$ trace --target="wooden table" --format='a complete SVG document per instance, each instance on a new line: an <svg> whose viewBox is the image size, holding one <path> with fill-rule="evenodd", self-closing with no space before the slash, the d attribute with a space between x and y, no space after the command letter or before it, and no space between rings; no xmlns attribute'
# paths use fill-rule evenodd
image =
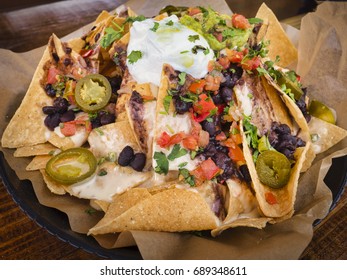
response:
<svg viewBox="0 0 347 280"><path fill-rule="evenodd" d="M115 8L115 1L108 1L104 0L94 1L86 0L84 5L78 5L71 1L62 1L46 6L30 8L24 10L4 12L0 14L0 48L5 48L20 52L29 50L45 44L50 34L54 32L60 37L94 20L102 9L111 10ZM0 180L0 259L101 259L97 256L86 252L60 240L40 227L23 213L7 192L4 184ZM347 240L346 236L347 220L347 192L345 192L335 208L315 229L312 241L302 255L300 259L347 259ZM231 0L226 2L233 4L232 9L242 14L242 7L238 6ZM266 1L270 4L283 1ZM299 23L296 16L293 21ZM38 11L42 17L37 17ZM22 22L17 22L19 17Z"/></svg>

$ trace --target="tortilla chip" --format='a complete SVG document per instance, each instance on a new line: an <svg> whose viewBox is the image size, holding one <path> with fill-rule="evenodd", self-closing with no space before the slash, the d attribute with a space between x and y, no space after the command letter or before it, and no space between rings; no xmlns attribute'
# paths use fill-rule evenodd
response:
<svg viewBox="0 0 347 280"><path fill-rule="evenodd" d="M107 210L110 204L110 202L108 202L100 200L91 199L90 202L90 206L95 209L99 211L102 211L106 213Z"/></svg>
<svg viewBox="0 0 347 280"><path fill-rule="evenodd" d="M318 139L312 143L313 149L316 154L319 154L324 152L342 140L347 136L347 130L344 129L333 124L327 122L318 118L311 116L311 119L308 125L309 127L309 133L313 136Z"/></svg>
<svg viewBox="0 0 347 280"><path fill-rule="evenodd" d="M47 163L50 159L53 156L49 155L37 155L39 156L35 156L31 162L30 162L26 168L27 171L32 171L36 170L45 169Z"/></svg>
<svg viewBox="0 0 347 280"><path fill-rule="evenodd" d="M46 62L50 60L50 56L49 47L47 47L44 52L42 57L35 72L32 80L19 108L18 108L4 132L1 141L2 147L12 148L16 148L24 146L32 146L47 142L47 136L49 131L44 124L44 120L45 116L42 111L42 106L52 105L53 101L45 92L40 83L41 78L44 76L44 72L43 67Z"/></svg>
<svg viewBox="0 0 347 280"><path fill-rule="evenodd" d="M289 213L293 211L297 191L298 181L303 164L304 163L306 154L309 148L311 143L307 142L305 148L298 148L294 155L296 161L294 166L292 167L289 181L285 186L279 189L271 188L261 183L258 176L253 160L252 154L250 149L247 144L243 144L243 150L244 154L249 170L252 180L252 184L255 191L256 195L260 208L262 212L265 216L275 218L284 216ZM271 204L267 202L266 197L269 192L274 196L276 202L275 204ZM241 128L243 136L243 143L247 143L246 136L243 131L243 126L241 122Z"/></svg>
<svg viewBox="0 0 347 280"><path fill-rule="evenodd" d="M15 152L14 153L14 157L26 157L38 155L47 155L57 150L57 147L49 143L41 143L43 144L39 144L32 146L25 146L17 148Z"/></svg>
<svg viewBox="0 0 347 280"><path fill-rule="evenodd" d="M98 223L95 227L100 228L107 227L114 219L120 215L143 200L151 197L150 193L146 189L140 188L131 189L120 195L115 196L113 200L109 205L105 212L105 216Z"/></svg>
<svg viewBox="0 0 347 280"><path fill-rule="evenodd" d="M106 157L111 153L115 153L118 158L119 153L123 150L125 146L129 146L133 148L135 152L139 152L141 150L139 146L136 141L133 131L128 121L122 121L114 123L108 124L92 130L93 131L89 134L88 141L90 145L90 149L97 158Z"/></svg>
<svg viewBox="0 0 347 280"><path fill-rule="evenodd" d="M298 53L296 48L290 40L286 34L280 23L274 13L270 10L264 2L260 7L255 18L259 18L263 20L263 25L259 31L258 38L266 41L270 40L269 46L267 47L269 51L268 54L269 58L275 62L277 54L280 58L280 60L277 64L282 67L285 67L291 64L296 62L298 58Z"/></svg>
<svg viewBox="0 0 347 280"><path fill-rule="evenodd" d="M170 232L175 232L197 230L206 230L216 228L218 224L217 218L210 209L202 197L197 193L189 190L173 188L163 191L142 200L126 211L113 219L106 224L100 220L101 226L98 224L90 230L88 234L100 234L114 232L120 232L130 230L167 231Z"/></svg>
<svg viewBox="0 0 347 280"><path fill-rule="evenodd" d="M61 184L58 183L50 178L47 174L44 169L41 169L40 171L43 177L44 181L45 182L48 189L53 193L58 195L62 195L66 194L65 186Z"/></svg>

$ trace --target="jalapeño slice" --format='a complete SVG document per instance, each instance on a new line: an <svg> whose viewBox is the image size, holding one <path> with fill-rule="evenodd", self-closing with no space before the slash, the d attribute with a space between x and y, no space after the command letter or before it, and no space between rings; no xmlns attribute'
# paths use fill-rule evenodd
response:
<svg viewBox="0 0 347 280"><path fill-rule="evenodd" d="M288 88L292 91L290 92L293 93L294 97L295 100L299 100L304 93L303 92L301 88L294 82L284 73L281 73L280 77L277 78L279 86L280 85L285 84L287 88Z"/></svg>
<svg viewBox="0 0 347 280"><path fill-rule="evenodd" d="M111 86L107 78L100 74L91 74L84 77L77 82L75 92L75 99L77 104L82 110L86 112L91 113L95 112L105 107L108 103L111 97L112 91Z"/></svg>
<svg viewBox="0 0 347 280"><path fill-rule="evenodd" d="M291 164L289 160L288 160L286 156L274 150L268 150L261 153L258 158L256 162L256 170L260 181L264 184L272 188L279 188L284 187L288 183L290 176L291 168Z"/></svg>
<svg viewBox="0 0 347 280"><path fill-rule="evenodd" d="M56 155L50 159L46 165L45 171L51 178L59 183L68 185L76 183L84 180L91 176L95 173L97 166L97 161L95 157L92 152L85 148L72 148L64 151Z"/></svg>

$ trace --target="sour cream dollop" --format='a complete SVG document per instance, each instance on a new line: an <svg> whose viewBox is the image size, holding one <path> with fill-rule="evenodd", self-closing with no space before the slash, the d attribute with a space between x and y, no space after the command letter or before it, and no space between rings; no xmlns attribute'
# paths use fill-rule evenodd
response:
<svg viewBox="0 0 347 280"><path fill-rule="evenodd" d="M169 64L176 70L187 73L198 79L203 77L207 74L209 61L214 59L214 54L207 41L200 34L180 23L178 17L174 15L158 21L152 19L148 19L134 22L130 30L130 39L127 50L127 65L130 73L138 83L146 83L151 82L159 87L163 63ZM130 59L132 51L142 56L135 61Z"/></svg>

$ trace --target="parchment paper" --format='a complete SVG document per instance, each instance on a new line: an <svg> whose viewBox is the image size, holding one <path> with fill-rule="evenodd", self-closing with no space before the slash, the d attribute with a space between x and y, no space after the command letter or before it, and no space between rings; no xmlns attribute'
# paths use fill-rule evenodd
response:
<svg viewBox="0 0 347 280"><path fill-rule="evenodd" d="M315 160L313 166L301 177L295 206L296 212L292 218L274 225L269 225L262 230L250 228L238 228L225 231L217 238L207 238L189 234L157 232L129 232L116 235L107 235L97 238L100 245L106 248L137 245L144 259L297 259L311 240L313 233L312 222L324 218L328 212L332 201L332 196L330 191L323 181L324 177L330 166L332 157L347 154L347 138ZM299 52L298 71L302 76L304 85L308 87L310 96L315 96L337 110L338 117L338 125L347 130L346 91L343 86L347 84L346 73L347 39L343 31L347 26L346 3L330 3L322 3L316 12L306 15L303 20L298 43ZM0 131L1 135L24 95L43 52L44 48L39 48L26 53L17 54L7 50L0 50L1 63L0 68ZM85 213L85 209L89 207L89 201L74 198L68 195L62 196L54 195L44 186L43 181L39 172L26 172L25 168L30 160L14 158L12 154L14 150L0 148L9 164L13 168L20 179L30 179L39 201L43 205L56 208L67 213L72 230L81 233L85 233L101 218L102 213L90 216ZM144 11L147 16L155 15L168 1L130 1L130 5L138 13ZM230 12L224 1L211 1L211 6L224 13ZM175 1L175 5L189 5L193 2L201 5L200 1Z"/></svg>

